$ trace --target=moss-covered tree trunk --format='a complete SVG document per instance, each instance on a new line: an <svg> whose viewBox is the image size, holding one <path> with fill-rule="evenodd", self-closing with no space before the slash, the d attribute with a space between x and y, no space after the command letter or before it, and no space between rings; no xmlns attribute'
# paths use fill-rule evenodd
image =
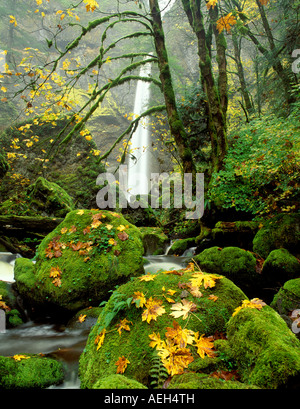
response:
<svg viewBox="0 0 300 409"><path fill-rule="evenodd" d="M165 44L165 40L158 0L149 0L150 10L152 20L154 39L160 73L160 78L162 86L166 107L171 134L174 138L182 165L184 173L191 173L195 175L195 168L192 153L189 147L187 135L181 119L178 113L174 91L172 83L172 78L169 65L167 52Z"/></svg>
<svg viewBox="0 0 300 409"><path fill-rule="evenodd" d="M207 35L204 24L204 17L201 8L201 0L182 0L183 6L189 20L191 26L197 37L198 45L199 64L203 89L207 97L208 104L209 124L209 129L211 141L212 153L211 157L212 165L211 171L213 172L221 169L227 149L226 115L228 102L227 85L226 58L225 54L226 50L226 43L224 35L218 32L215 26L218 16L217 8L211 10L209 14L216 42L218 67L219 71L219 76L217 85L214 78L211 60L211 53L208 44L212 43L207 41Z"/></svg>

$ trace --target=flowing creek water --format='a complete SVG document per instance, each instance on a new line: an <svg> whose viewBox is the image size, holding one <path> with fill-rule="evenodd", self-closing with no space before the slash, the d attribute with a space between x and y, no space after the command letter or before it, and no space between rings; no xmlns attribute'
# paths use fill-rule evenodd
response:
<svg viewBox="0 0 300 409"><path fill-rule="evenodd" d="M91 326L96 322L91 320L73 328L66 327L60 324L46 321L44 322L35 322L28 320L29 321L13 329L6 329L5 333L0 333L0 356L12 356L16 354L37 354L39 353L51 356L63 362L65 370L65 379L63 384L56 386L51 386L50 389L76 389L80 388L80 381L78 377L78 364L80 355L84 349ZM184 256L179 257L171 256L167 254L163 255L149 256L145 257L145 272L154 274L160 270L170 270L185 267L193 252L193 249L189 249ZM10 286L14 282L13 269L14 263L17 256L10 253L0 253L0 280L7 282Z"/></svg>

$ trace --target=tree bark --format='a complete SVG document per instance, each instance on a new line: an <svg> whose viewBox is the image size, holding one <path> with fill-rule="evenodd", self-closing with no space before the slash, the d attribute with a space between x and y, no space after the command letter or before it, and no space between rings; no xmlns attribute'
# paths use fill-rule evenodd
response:
<svg viewBox="0 0 300 409"><path fill-rule="evenodd" d="M201 76L201 81L203 89L207 97L208 104L209 124L209 129L211 141L212 152L211 159L212 163L211 172L218 171L222 168L224 158L227 151L227 141L226 118L227 106L228 102L227 95L227 83L226 60L225 54L226 46L226 42L224 36L219 35L215 27L213 30L217 46L219 73L218 86L216 86L211 61L211 53L208 45L207 36L204 24L204 18L201 9L201 2L198 0L182 0L183 6L189 20L191 26L197 37L198 46L199 64ZM217 17L216 10L210 14L212 26L214 25Z"/></svg>
<svg viewBox="0 0 300 409"><path fill-rule="evenodd" d="M187 135L184 127L178 113L176 101L168 59L163 28L158 0L149 0L151 17L152 17L153 32L155 45L160 73L160 80L161 80L166 107L171 134L173 135L178 151L180 159L182 163L184 173L191 173L195 176L195 167L191 151L189 147Z"/></svg>

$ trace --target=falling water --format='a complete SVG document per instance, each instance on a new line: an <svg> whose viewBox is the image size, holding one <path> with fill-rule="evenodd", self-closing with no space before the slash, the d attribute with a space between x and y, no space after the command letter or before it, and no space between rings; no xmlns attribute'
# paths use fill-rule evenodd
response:
<svg viewBox="0 0 300 409"><path fill-rule="evenodd" d="M149 191L149 185L151 170L151 153L149 147L150 143L149 120L145 118L138 126L131 139L131 153L128 164L128 198L132 195L147 195ZM148 108L150 99L150 82L139 80L137 84L134 107L134 114L138 116ZM162 17L169 11L176 0L160 0L159 3ZM141 67L140 74L141 77L146 77L151 75L152 65L150 62Z"/></svg>
<svg viewBox="0 0 300 409"><path fill-rule="evenodd" d="M147 185L150 178L150 166L149 136L148 119L144 119L138 126L131 139L131 153L128 166L128 191L130 195L144 194L148 193ZM139 80L137 84L134 109L134 114L139 116L142 112L146 110L148 106L150 97L150 82ZM148 77L151 73L151 63L148 63L141 67L140 74L141 77Z"/></svg>

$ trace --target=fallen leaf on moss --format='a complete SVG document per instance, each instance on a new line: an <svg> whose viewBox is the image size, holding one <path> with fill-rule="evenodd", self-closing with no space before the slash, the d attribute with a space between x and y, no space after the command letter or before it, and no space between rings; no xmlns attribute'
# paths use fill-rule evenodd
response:
<svg viewBox="0 0 300 409"><path fill-rule="evenodd" d="M117 235L120 240L122 241L126 241L129 237L129 235L125 232L119 232L121 233L117 233L119 234Z"/></svg>
<svg viewBox="0 0 300 409"><path fill-rule="evenodd" d="M199 334L197 331L195 334L195 341L197 348L197 352L202 359L206 356L210 357L214 357L216 353L213 351L214 345L213 341L213 337L205 337L203 333L199 338Z"/></svg>
<svg viewBox="0 0 300 409"><path fill-rule="evenodd" d="M162 301L157 299L153 299L151 296L146 302L145 306L146 308L143 312L142 317L142 321L147 321L148 324L152 320L156 320L157 317L162 315L166 312L164 307L162 305Z"/></svg>
<svg viewBox="0 0 300 409"><path fill-rule="evenodd" d="M197 311L197 305L192 302L185 299L183 299L182 302L177 303L171 307L171 310L175 311L169 314L175 318L183 317L182 318L183 320L187 319L188 315L189 312L193 312Z"/></svg>
<svg viewBox="0 0 300 409"><path fill-rule="evenodd" d="M118 361L114 364L117 365L117 374L120 373L124 373L127 367L130 362L128 359L123 356L121 357L119 357Z"/></svg>

